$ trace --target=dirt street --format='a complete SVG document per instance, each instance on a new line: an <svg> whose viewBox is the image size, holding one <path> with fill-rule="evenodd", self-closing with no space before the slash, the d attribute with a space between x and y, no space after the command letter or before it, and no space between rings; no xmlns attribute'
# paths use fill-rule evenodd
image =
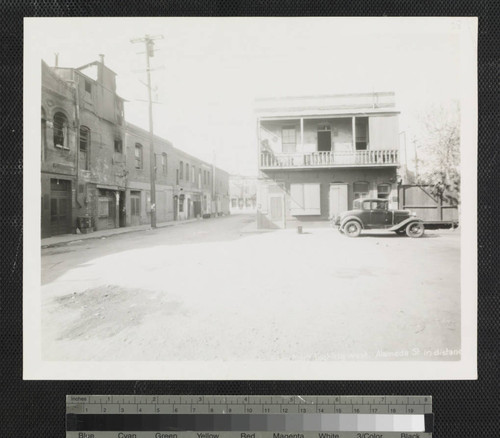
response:
<svg viewBox="0 0 500 438"><path fill-rule="evenodd" d="M459 231L434 231L419 239L374 233L354 239L348 238L329 228L306 228L300 235L294 229L265 232L253 231L252 216L233 216L195 222L168 228L133 233L42 250L42 353L45 360L408 360L458 360L460 352L460 237Z"/></svg>

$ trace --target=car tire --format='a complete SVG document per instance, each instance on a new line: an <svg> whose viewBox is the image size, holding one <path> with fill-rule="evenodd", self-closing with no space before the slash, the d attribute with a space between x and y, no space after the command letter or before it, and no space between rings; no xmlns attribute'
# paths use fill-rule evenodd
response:
<svg viewBox="0 0 500 438"><path fill-rule="evenodd" d="M344 234L348 236L349 237L357 237L360 235L361 231L361 225L356 221L353 220L346 223L343 228Z"/></svg>
<svg viewBox="0 0 500 438"><path fill-rule="evenodd" d="M414 238L418 238L423 236L424 234L424 224L421 222L413 222L409 224L408 224L406 228L406 233L408 237Z"/></svg>

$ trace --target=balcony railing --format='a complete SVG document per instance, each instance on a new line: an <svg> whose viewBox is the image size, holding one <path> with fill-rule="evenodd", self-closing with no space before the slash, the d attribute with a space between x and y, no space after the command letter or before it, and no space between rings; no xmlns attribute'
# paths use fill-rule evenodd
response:
<svg viewBox="0 0 500 438"><path fill-rule="evenodd" d="M288 168L311 167L332 167L355 166L394 166L399 164L399 155L397 150L360 150L358 151L340 152L326 151L322 151L306 153L284 153L278 154L265 151L262 151L260 155L260 168Z"/></svg>

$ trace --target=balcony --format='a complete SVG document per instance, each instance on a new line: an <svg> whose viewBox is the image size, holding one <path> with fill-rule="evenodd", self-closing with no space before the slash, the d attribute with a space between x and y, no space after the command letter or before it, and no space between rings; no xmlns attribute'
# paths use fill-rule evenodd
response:
<svg viewBox="0 0 500 438"><path fill-rule="evenodd" d="M281 153L261 152L260 157L260 169L318 168L325 167L368 167L399 166L399 155L397 150L359 150L357 151L341 152L325 151L302 153Z"/></svg>

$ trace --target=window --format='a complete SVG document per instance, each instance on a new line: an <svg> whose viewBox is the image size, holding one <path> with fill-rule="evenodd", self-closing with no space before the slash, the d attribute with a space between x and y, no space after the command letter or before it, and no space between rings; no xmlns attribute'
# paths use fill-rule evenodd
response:
<svg viewBox="0 0 500 438"><path fill-rule="evenodd" d="M282 151L285 152L295 152L296 150L296 132L295 127L283 127L282 130Z"/></svg>
<svg viewBox="0 0 500 438"><path fill-rule="evenodd" d="M161 157L161 161L162 171L163 175L167 175L167 154L165 153L163 153Z"/></svg>
<svg viewBox="0 0 500 438"><path fill-rule="evenodd" d="M367 201L363 202L363 209L366 210L370 210L371 208L371 203L370 201Z"/></svg>
<svg viewBox="0 0 500 438"><path fill-rule="evenodd" d="M135 168L138 169L142 169L143 167L143 149L141 144L137 143L135 145Z"/></svg>
<svg viewBox="0 0 500 438"><path fill-rule="evenodd" d="M295 216L302 215L321 215L320 200L320 184L316 183L307 183L303 184L290 184L291 210L291 214Z"/></svg>
<svg viewBox="0 0 500 438"><path fill-rule="evenodd" d="M231 206L232 208L236 208L237 204L237 198L232 198L231 201Z"/></svg>
<svg viewBox="0 0 500 438"><path fill-rule="evenodd" d="M85 97L89 100L91 99L92 89L92 85L90 81L89 80L85 80Z"/></svg>
<svg viewBox="0 0 500 438"><path fill-rule="evenodd" d="M79 168L83 170L88 170L89 166L89 159L90 137L90 131L86 126L81 126L80 130L79 153Z"/></svg>
<svg viewBox="0 0 500 438"><path fill-rule="evenodd" d="M53 124L53 136L54 146L60 148L69 149L67 141L68 122L66 116L59 112L54 115Z"/></svg>
<svg viewBox="0 0 500 438"><path fill-rule="evenodd" d="M369 192L369 186L367 182L355 182L353 185L354 199L363 198L368 196Z"/></svg>
<svg viewBox="0 0 500 438"><path fill-rule="evenodd" d="M180 161L179 168L179 179L182 180L183 180L183 172L184 166L183 161Z"/></svg>
<svg viewBox="0 0 500 438"><path fill-rule="evenodd" d="M176 185L179 185L179 169L176 169Z"/></svg>
<svg viewBox="0 0 500 438"><path fill-rule="evenodd" d="M122 153L122 140L120 139L115 139L114 142L114 149L116 153Z"/></svg>
<svg viewBox="0 0 500 438"><path fill-rule="evenodd" d="M390 194L391 188L390 184L381 184L377 186L377 197L383 199L388 199Z"/></svg>
<svg viewBox="0 0 500 438"><path fill-rule="evenodd" d="M368 146L368 117L355 117L355 125L356 139L355 144L356 150L367 150Z"/></svg>
<svg viewBox="0 0 500 438"><path fill-rule="evenodd" d="M388 209L388 205L387 201L372 201L371 204L371 209L374 210L386 210Z"/></svg>
<svg viewBox="0 0 500 438"><path fill-rule="evenodd" d="M198 171L198 188L201 188L202 171L200 168Z"/></svg>
<svg viewBox="0 0 500 438"><path fill-rule="evenodd" d="M194 185L195 181L195 166L191 166L191 181Z"/></svg>
<svg viewBox="0 0 500 438"><path fill-rule="evenodd" d="M185 165L185 179L188 183L190 179L189 167L189 165L187 162Z"/></svg>

